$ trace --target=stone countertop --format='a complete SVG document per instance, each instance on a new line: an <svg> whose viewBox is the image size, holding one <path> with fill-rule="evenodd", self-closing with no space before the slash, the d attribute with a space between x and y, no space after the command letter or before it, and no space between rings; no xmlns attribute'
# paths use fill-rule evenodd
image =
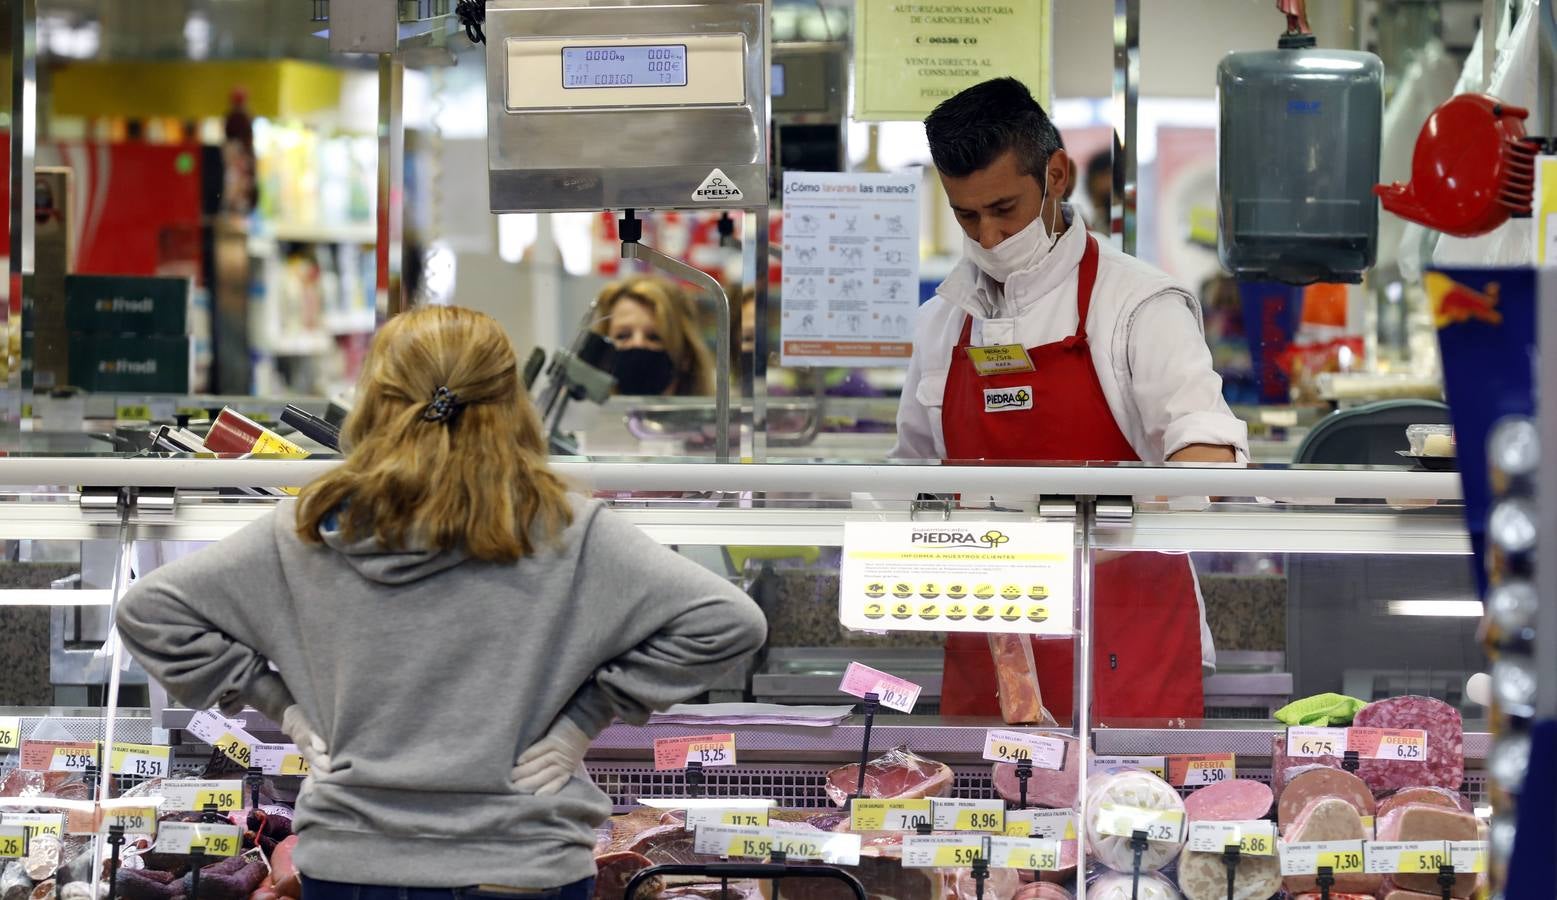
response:
<svg viewBox="0 0 1557 900"><path fill-rule="evenodd" d="M0 659L6 662L0 669L0 706L36 707L52 705L54 698L50 678L50 607L28 606L0 606ZM34 563L0 562L0 589L47 589L51 582L80 571L79 563Z"/></svg>

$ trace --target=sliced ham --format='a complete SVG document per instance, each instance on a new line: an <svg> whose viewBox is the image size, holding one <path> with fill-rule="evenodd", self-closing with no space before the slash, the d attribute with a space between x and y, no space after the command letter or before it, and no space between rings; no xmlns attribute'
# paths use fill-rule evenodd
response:
<svg viewBox="0 0 1557 900"><path fill-rule="evenodd" d="M1358 812L1359 816L1373 816L1377 810L1372 792L1360 778L1342 770L1316 766L1312 767L1297 775L1281 790L1278 802L1278 822L1283 833L1292 825L1298 813L1317 798L1334 797L1350 803Z"/></svg>
<svg viewBox="0 0 1557 900"><path fill-rule="evenodd" d="M865 770L864 797L879 799L914 799L944 795L950 791L953 780L952 770L944 764L918 756L904 747L899 747L868 763ZM844 807L857 788L859 779L858 763L832 770L827 774L826 791L830 799L839 807Z"/></svg>
<svg viewBox="0 0 1557 900"><path fill-rule="evenodd" d="M1073 737L1054 735L1066 743L1065 761L1062 770L1053 770L1035 767L1028 782L1028 803L1030 807L1057 808L1073 808L1077 799L1081 769L1081 755L1079 745ZM1020 803L1020 784L1016 774L1017 766L1006 763L995 763L992 775L994 789L1006 801L1013 804Z"/></svg>
<svg viewBox="0 0 1557 900"><path fill-rule="evenodd" d="M601 854L595 858L597 872L592 900L623 900L627 886L636 873L652 865L651 861L641 854L628 851ZM638 891L642 897L655 897L664 885L656 879Z"/></svg>
<svg viewBox="0 0 1557 900"><path fill-rule="evenodd" d="M1419 786L1400 789L1379 800L1377 814L1381 818L1387 815L1393 810L1406 805L1434 805L1469 813L1473 811L1470 801L1457 791L1433 786Z"/></svg>
<svg viewBox="0 0 1557 900"><path fill-rule="evenodd" d="M1197 789L1184 800L1189 821L1242 821L1262 819L1269 813L1274 797L1271 788L1264 783L1250 779L1235 779Z"/></svg>

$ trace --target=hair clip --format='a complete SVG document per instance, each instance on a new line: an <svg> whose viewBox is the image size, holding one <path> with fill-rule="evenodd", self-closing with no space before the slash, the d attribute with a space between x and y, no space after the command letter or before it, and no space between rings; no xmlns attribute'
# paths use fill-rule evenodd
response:
<svg viewBox="0 0 1557 900"><path fill-rule="evenodd" d="M427 421L446 422L450 421L461 406L458 400L458 395L445 386L441 386L436 389L432 400L422 412L422 419Z"/></svg>

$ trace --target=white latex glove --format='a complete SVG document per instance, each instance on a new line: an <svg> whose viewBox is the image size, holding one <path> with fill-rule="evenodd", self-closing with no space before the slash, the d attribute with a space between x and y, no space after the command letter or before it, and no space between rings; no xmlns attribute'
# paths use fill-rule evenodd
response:
<svg viewBox="0 0 1557 900"><path fill-rule="evenodd" d="M281 725L283 732L291 738L309 767L311 775L328 775L331 771L331 759L327 751L326 743L317 734L297 704L285 708Z"/></svg>
<svg viewBox="0 0 1557 900"><path fill-rule="evenodd" d="M579 772L590 741L589 737L564 715L556 721L545 736L523 752L512 771L511 782L518 791L539 796L547 796L557 793Z"/></svg>

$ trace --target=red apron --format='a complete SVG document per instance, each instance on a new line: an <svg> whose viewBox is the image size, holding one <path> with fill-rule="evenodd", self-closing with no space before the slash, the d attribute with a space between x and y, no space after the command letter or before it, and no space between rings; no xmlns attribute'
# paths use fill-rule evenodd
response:
<svg viewBox="0 0 1557 900"><path fill-rule="evenodd" d="M943 399L942 420L948 460L1043 461L1136 461L1140 460L1115 422L1093 365L1085 329L1098 265L1098 242L1088 234L1078 278L1078 329L1066 340L1027 349L1035 371L980 376L968 356L972 321L966 319L951 361ZM1203 717L1200 616L1194 579L1186 556L1136 552L1096 565L1094 579L1094 718ZM998 716L995 669L984 634L951 634L946 642L941 710L947 716ZM1062 723L1070 720L1074 704L1074 647L1071 639L1033 640L1044 704ZM1033 399L1030 409L986 413L985 389L1027 389Z"/></svg>

